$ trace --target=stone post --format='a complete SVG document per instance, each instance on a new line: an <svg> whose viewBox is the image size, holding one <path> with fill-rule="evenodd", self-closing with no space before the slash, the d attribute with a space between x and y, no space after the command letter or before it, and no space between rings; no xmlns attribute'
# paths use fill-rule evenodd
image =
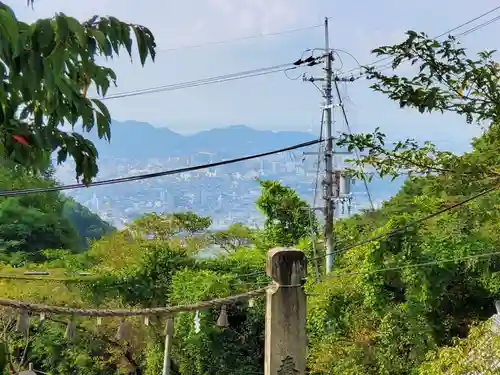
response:
<svg viewBox="0 0 500 375"><path fill-rule="evenodd" d="M269 250L267 264L267 273L272 279L272 284L267 291L266 300L265 345L265 361L264 375L304 375L306 367L307 338L306 333L306 296L303 286L306 274L306 258L304 252L294 249L276 248Z"/></svg>

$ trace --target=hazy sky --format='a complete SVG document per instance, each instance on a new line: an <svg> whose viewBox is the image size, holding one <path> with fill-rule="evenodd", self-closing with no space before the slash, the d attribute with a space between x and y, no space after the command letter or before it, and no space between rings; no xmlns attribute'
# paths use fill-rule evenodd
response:
<svg viewBox="0 0 500 375"><path fill-rule="evenodd" d="M119 87L111 92L118 92L169 84L264 67L295 61L306 48L323 47L323 31L320 27L300 32L218 44L210 44L197 48L179 48L187 46L311 26L321 24L325 16L330 17L331 46L351 52L362 64L374 61L368 52L376 46L401 41L406 30L413 29L435 35L452 28L494 7L499 2L494 0L467 1L463 0L424 0L416 2L381 0L374 2L367 1L345 2L326 0L186 0L180 1L158 0L141 1L133 0L36 0L34 10L25 6L24 0L8 0L7 4L13 7L20 19L28 21L62 12L83 20L95 14L115 16L123 20L148 26L156 36L159 50L156 62L141 68L140 64L133 64L125 57L111 64L118 74ZM321 99L318 91L309 83L287 79L283 73L273 75L137 97L107 101L113 117L119 120L131 119L150 122L158 126L166 126L178 132L190 132L233 124L244 124L263 129L289 129L318 131ZM391 134L433 139L463 140L475 132L475 128L456 118L437 116L422 116L410 110L401 110L380 94L371 92L365 79L347 85L347 107L353 128L357 130L371 130L377 126ZM462 43L473 50L499 48L500 22L496 22L465 37ZM355 61L344 55L344 70L356 67ZM500 15L499 11L478 22ZM309 73L320 74L320 69L316 68Z"/></svg>

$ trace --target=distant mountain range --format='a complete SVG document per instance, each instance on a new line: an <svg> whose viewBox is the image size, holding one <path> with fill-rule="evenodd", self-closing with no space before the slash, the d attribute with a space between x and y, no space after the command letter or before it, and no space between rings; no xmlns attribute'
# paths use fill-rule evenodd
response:
<svg viewBox="0 0 500 375"><path fill-rule="evenodd" d="M262 218L255 208L255 200L260 192L254 178L276 179L293 188L305 199L311 202L316 178L316 155L302 158L304 151L318 151L318 146L314 145L290 152L191 173L187 173L123 184L68 191L68 194L115 225L120 225L146 212L157 211L169 212L190 210L213 218L215 227L223 227L237 221L252 225L261 222ZM274 150L317 139L317 135L308 132L257 130L244 125L235 125L203 131L192 135L182 135L164 127L156 127L148 123L133 121L112 121L111 142L100 140L94 132L84 135L94 141L99 152L99 171L98 180L174 169ZM406 178L402 177L393 181L375 178L369 185L370 194L376 205L396 194ZM359 181L353 187L355 209L368 207L368 199L363 183ZM74 183L74 163L66 163L57 169L58 179L63 183ZM468 144L451 140L435 141L441 149L460 153L469 149Z"/></svg>
<svg viewBox="0 0 500 375"><path fill-rule="evenodd" d="M95 132L85 135L95 143L101 158L132 158L136 159L153 158L159 158L173 156L183 156L198 152L215 153L222 157L255 153L281 148L315 139L315 135L306 132L288 131L282 131L278 132L253 129L244 125L234 125L224 128L220 128L204 131L191 135L182 135L166 128L155 127L148 123L133 121L113 121L111 132L111 143L98 138Z"/></svg>
<svg viewBox="0 0 500 375"><path fill-rule="evenodd" d="M98 138L96 132L84 134L95 143L101 158L133 158L137 160L151 158L160 158L174 156L183 156L201 152L218 154L218 156L224 157L263 152L317 139L317 135L308 132L294 131L281 131L259 130L243 125L235 125L203 131L190 135L183 135L175 132L165 127L156 127L148 123L130 120L126 121L119 121L113 120L111 132L111 143ZM470 146L468 141L461 140L458 142L452 139L442 140L430 139L446 150L454 152L462 152L468 150Z"/></svg>

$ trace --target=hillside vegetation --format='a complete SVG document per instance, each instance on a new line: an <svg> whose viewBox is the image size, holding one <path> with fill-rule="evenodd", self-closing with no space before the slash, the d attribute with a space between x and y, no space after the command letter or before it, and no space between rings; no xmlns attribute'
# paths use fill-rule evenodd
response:
<svg viewBox="0 0 500 375"><path fill-rule="evenodd" d="M399 194L377 211L358 215L338 223L335 228L339 247L334 274L321 275L322 282L315 283L314 267L310 266L307 288L311 295L308 299L309 368L311 374L450 374L485 365L484 355L476 361L464 361L463 353L484 340L490 329L486 323L470 330L475 325L488 320L494 313L494 300L500 291L499 222L500 193L494 192L399 233L344 251L340 250L356 242L394 229L467 198L482 186L465 187L447 175L409 178ZM0 284L2 297L78 307L149 307L191 303L255 289L267 284L268 280L263 271L269 247L295 245L304 250L313 261L307 205L292 189L282 186L276 181L261 181L262 195L256 203L267 219L263 230L254 230L237 225L216 234L207 230L212 221L192 213L150 214L138 219L122 231L115 231L92 243L87 252L42 251L43 257L30 257L29 269L51 270L52 276L66 277L88 271L93 277L80 282L5 280ZM127 320L127 340L114 339L120 321L106 317L98 330L93 319L79 319L76 338L72 341L65 339L66 319L51 314L41 328L33 315L29 341L15 330L15 323L6 310L2 316L11 369L24 368L29 361L42 371L54 374L66 374L76 370L86 374L158 374L162 369L164 319L154 319L146 327L139 318ZM200 312L200 331L196 331L193 312L176 315L173 366L176 374L244 374L261 372L263 362L264 308L263 299L257 299L251 308L246 302L228 306L230 327L223 329L216 327L219 309L207 309ZM18 276L24 269L17 261L31 255L31 249L27 248L3 262L4 271ZM196 254L213 242L222 246L228 251L212 259L198 259ZM474 151L465 157L479 157L483 149L496 146L486 141L496 129L491 127L488 134L476 141ZM486 351L491 356L499 347L487 344ZM320 244L316 244L318 252L325 253Z"/></svg>
<svg viewBox="0 0 500 375"><path fill-rule="evenodd" d="M365 70L375 89L401 105L423 111L451 112L488 129L474 142L472 152L459 156L406 139L388 149L383 133L345 135L339 143L363 151L359 164L372 166L383 176L409 175L401 191L380 209L359 214L335 224L337 246L334 272L327 275L311 266L308 272L308 373L313 374L447 374L496 373L492 365L500 350L498 336L491 333L489 321L500 291L500 194L498 190L500 153L500 67L488 51L469 58L453 37L441 42L410 31L402 44L379 48L374 53L392 58L394 70L408 61L419 70L414 77L386 75L372 68ZM208 231L212 219L190 212L149 214L135 220L122 231L114 230L59 193L17 194L0 198L0 295L5 298L64 306L103 308L153 307L192 303L256 289L270 283L263 271L268 248L291 245L304 250L312 263L325 255L321 243L312 243L320 228L305 201L292 189L274 181L259 181L263 193L255 203L266 219L264 227L257 231L237 224L218 234ZM96 57L112 57L123 47L131 55L133 33L142 64L155 53L155 40L147 28L97 16L84 24L62 14L29 25L17 20L10 8L0 2L0 76L0 118L1 142L0 184L3 189L54 186L48 155L56 151L59 162L75 158L75 174L87 184L97 175L97 151L90 139L57 128L60 123L81 121L89 132L95 125L99 138L110 139L110 115L102 102L85 97L91 83L103 94L116 79L113 71L96 63ZM104 318L100 325L92 319L48 315L43 318L21 311L18 317L9 309L0 309L0 373L17 374L31 363L37 371L53 375L82 374L160 374L163 361L164 319L152 316L147 324L141 319ZM228 306L229 328L216 327L219 309L209 308L199 310L199 328L194 323L195 312L175 315L172 373L190 375L260 374L263 366L264 302L258 297L253 304L239 303ZM200 259L197 255L210 244L219 244L226 252L214 258ZM27 277L26 270L51 272L46 278ZM29 317L29 334L21 332Z"/></svg>

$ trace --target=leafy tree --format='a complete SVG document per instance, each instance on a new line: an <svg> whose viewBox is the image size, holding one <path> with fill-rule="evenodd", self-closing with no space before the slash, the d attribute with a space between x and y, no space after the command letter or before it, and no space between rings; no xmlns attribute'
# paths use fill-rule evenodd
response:
<svg viewBox="0 0 500 375"><path fill-rule="evenodd" d="M50 249L64 249L77 252L87 248L90 240L97 239L112 230L111 226L103 221L96 215L70 198L56 192L48 193L0 197L0 231L2 235L2 259L12 263L21 264L26 261L40 261L46 258L41 250ZM15 188L19 189L39 187L50 187L56 184L53 174L53 168L49 162L43 171L37 171L15 164L8 160L2 159L0 163L0 186L6 189Z"/></svg>
<svg viewBox="0 0 500 375"><path fill-rule="evenodd" d="M281 185L278 181L266 180L260 182L262 192L256 203L257 207L265 216L264 236L270 246L280 245L283 246L292 246L298 244L300 240L305 238L311 235L311 229L315 234L318 229L317 219L314 215L310 215L311 207L303 200L298 195L292 188Z"/></svg>
<svg viewBox="0 0 500 375"><path fill-rule="evenodd" d="M175 334L174 357L181 374L203 373L209 375L214 374L237 374L260 373L263 361L264 321L264 305L262 301L256 300L254 307L250 307L244 302L228 306L229 327L225 329L215 326L220 310L215 308L200 310L200 331L195 333L194 324L194 313L184 314L175 317ZM172 301L176 303L186 303L215 298L248 290L249 286L239 282L237 274L215 272L207 270L197 271L185 270L177 273L172 282Z"/></svg>
<svg viewBox="0 0 500 375"><path fill-rule="evenodd" d="M377 129L373 134L345 134L338 144L367 151L357 164L374 166L381 174L396 176L402 173L434 174L438 172L447 172L458 176L463 175L470 179L498 178L500 174L498 167L499 158L498 153L500 122L500 91L497 83L500 78L500 66L495 59L493 51L480 52L475 58L467 56L466 51L454 37L450 36L442 42L428 37L425 33L408 31L406 40L399 44L377 48L372 52L379 57L391 59L393 70L410 65L415 73L412 78L395 74L387 75L373 67L366 68L366 77L375 82L370 86L376 91L399 103L402 108L413 108L422 113L427 112L453 113L463 117L469 124L474 122L489 128L487 137L483 137L483 141L496 142L496 148L490 148L488 153L483 151L480 157L459 157L452 153L438 150L432 142L426 142L423 146L411 139L397 142L390 148L385 142L385 135ZM353 168L352 173L357 174Z"/></svg>
<svg viewBox="0 0 500 375"><path fill-rule="evenodd" d="M184 249L172 247L167 241L153 240L133 239L125 232L115 232L92 244L88 254L94 261L94 265L90 270L91 274L103 275L87 289L90 293L88 297L95 303L100 303L106 299L112 298L120 300L125 304L139 304L145 307L154 307L168 304L168 297L172 277L176 271L182 268L194 265L194 260L189 257Z"/></svg>
<svg viewBox="0 0 500 375"><path fill-rule="evenodd" d="M76 178L82 177L86 184L98 173L96 162L98 153L93 143L78 133L63 131L59 126L67 122L73 126L81 122L86 133L96 127L100 138L110 139L110 129L111 117L105 105L98 99L88 98L89 88L95 88L99 94L105 96L111 84L116 84L116 76L112 69L97 63L98 57L110 58L118 55L123 48L131 58L134 33L141 64L144 65L148 57L154 59L156 45L152 33L143 26L123 22L113 17L94 17L82 23L73 18L60 13L51 18L41 19L31 24L19 21L12 10L5 4L0 2L0 37L2 44L0 51L0 105L0 126L2 137L2 154L7 158L23 165L34 167L43 167L47 153L57 152L58 163L65 161L69 154L76 162Z"/></svg>
<svg viewBox="0 0 500 375"><path fill-rule="evenodd" d="M82 246L86 249L93 240L98 240L115 229L108 223L104 221L97 215L92 212L86 207L82 205L70 198L67 198L64 204L62 212L63 217L69 219L75 228L82 240Z"/></svg>
<svg viewBox="0 0 500 375"><path fill-rule="evenodd" d="M22 264L28 261L35 262L42 261L44 257L42 250L49 248L59 249L63 248L75 252L82 250L81 240L71 221L63 216L63 210L65 198L58 192L43 194L34 194L10 197L0 197L0 232L2 237L0 255L3 261L15 264ZM16 188L49 187L55 184L48 171L44 173L36 172L3 159L0 163L0 187L5 189Z"/></svg>
<svg viewBox="0 0 500 375"><path fill-rule="evenodd" d="M418 369L418 374L427 375L470 374L497 374L499 370L498 365L498 359L500 348L500 337L491 331L491 322L487 321L473 326L465 339L455 339L453 345L440 348L436 351L428 354L427 359Z"/></svg>
<svg viewBox="0 0 500 375"><path fill-rule="evenodd" d="M232 253L241 247L245 245L250 245L252 239L254 235L254 231L240 223L235 223L230 225L227 229L218 231L213 234L212 238L214 242L228 253Z"/></svg>
<svg viewBox="0 0 500 375"><path fill-rule="evenodd" d="M338 270L312 289L318 296L312 298L308 320L311 351L309 364L317 372L342 373L360 373L409 374L423 362L427 352L441 345L449 345L455 336L464 337L471 322L489 318L492 313L492 299L498 292L497 275L500 265L498 256L474 257L481 254L495 253L500 241L495 234L498 229L498 211L488 208L497 206L500 199L498 193L478 199L474 202L416 226L410 226L404 231L359 247L353 248L338 256ZM367 217L358 216L339 223L336 229L339 239L347 245L393 230L444 207L450 201L460 201L468 186L458 193L454 184L443 186L440 176L408 179L400 193L384 205L381 210ZM452 262L448 260L461 257L470 258L463 261ZM423 263L423 267L414 267Z"/></svg>
<svg viewBox="0 0 500 375"><path fill-rule="evenodd" d="M456 337L466 337L471 323L489 318L492 313L493 298L498 292L499 258L493 255L498 247L498 208L500 197L496 192L461 207L382 239L349 250L339 256L339 275L326 279L313 289L319 296L313 300L309 318L310 344L310 366L316 372L347 373L411 374L420 368L422 374L467 373L479 368L471 365L462 349L436 349L453 343ZM375 83L371 87L404 107L414 108L422 112L449 112L463 116L466 121L486 124L487 128L481 137L473 140L473 150L461 156L439 150L430 141L422 145L410 139L388 145L384 134L377 129L371 134L345 134L338 145L361 148L362 154L360 161L353 160L354 165L371 166L382 176L410 175L400 192L379 210L340 221L335 228L342 247L401 227L426 215L456 204L483 189L497 185L500 142L498 82L500 71L491 51L480 53L476 59L467 57L466 52L452 36L442 43L411 31L403 43L373 50L378 56L393 59L393 70L410 63L417 72L412 76L384 73L368 67L366 76ZM443 355L421 366L427 353L435 350ZM461 257L466 260L453 262L448 260ZM358 174L360 168L352 168L351 173ZM471 337L478 337L473 328ZM426 266L414 267L422 262Z"/></svg>
<svg viewBox="0 0 500 375"><path fill-rule="evenodd" d="M161 306L192 302L239 293L264 285L269 281L263 272L266 259L264 251L256 248L241 248L225 256L198 260L169 239L150 239L134 236L127 230L113 232L92 243L87 253L74 255L62 250L43 251L48 262L39 265L45 270L57 267L68 267L59 271L75 272L79 269L92 273L92 281L77 284L34 281L27 292L23 290L22 281L0 280L0 289L5 297L59 305L90 306L105 308L129 308ZM126 321L130 327L132 339L118 342L113 339L119 321L107 317L97 332L94 322L88 319L79 320L79 331L76 340L70 343L64 337L64 321L52 322L50 316L43 329L36 332L37 320L32 318L32 337L29 344L12 327L6 333L16 369L23 368L21 359L23 350L36 368L48 373L63 374L76 370L88 374L113 374L119 372L131 374L157 374L162 368L164 320L151 317L149 328L131 319ZM202 310L202 331L194 333L193 314L176 315L173 373L184 374L199 370L209 374L224 374L257 372L261 370L263 355L264 303L259 298L251 309L245 302L228 307L230 327L223 330L215 326L219 309ZM0 309L0 323L11 315L3 316Z"/></svg>
<svg viewBox="0 0 500 375"><path fill-rule="evenodd" d="M208 217L201 217L194 213L190 212L185 213L161 213L163 214L151 213L147 214L137 219L128 225L127 230L135 237L144 239L148 238L164 242L175 248L181 248L188 253L192 255L196 254L211 243L207 230L213 221Z"/></svg>
<svg viewBox="0 0 500 375"><path fill-rule="evenodd" d="M43 254L39 251L49 248L56 249L61 248L78 249L80 244L77 242L78 238L77 234L70 222L65 218L49 213L44 212L39 209L22 206L17 200L11 199L0 203L0 236L2 239L0 246L0 253L4 255L8 259L14 253L19 253L24 257L26 261L35 262L44 259Z"/></svg>
<svg viewBox="0 0 500 375"><path fill-rule="evenodd" d="M153 212L146 214L135 220L128 226L129 230L135 234L144 237L149 236L156 238L165 240L181 234L194 235L203 233L213 223L209 217L201 217L192 212L180 213L166 213L158 214Z"/></svg>

